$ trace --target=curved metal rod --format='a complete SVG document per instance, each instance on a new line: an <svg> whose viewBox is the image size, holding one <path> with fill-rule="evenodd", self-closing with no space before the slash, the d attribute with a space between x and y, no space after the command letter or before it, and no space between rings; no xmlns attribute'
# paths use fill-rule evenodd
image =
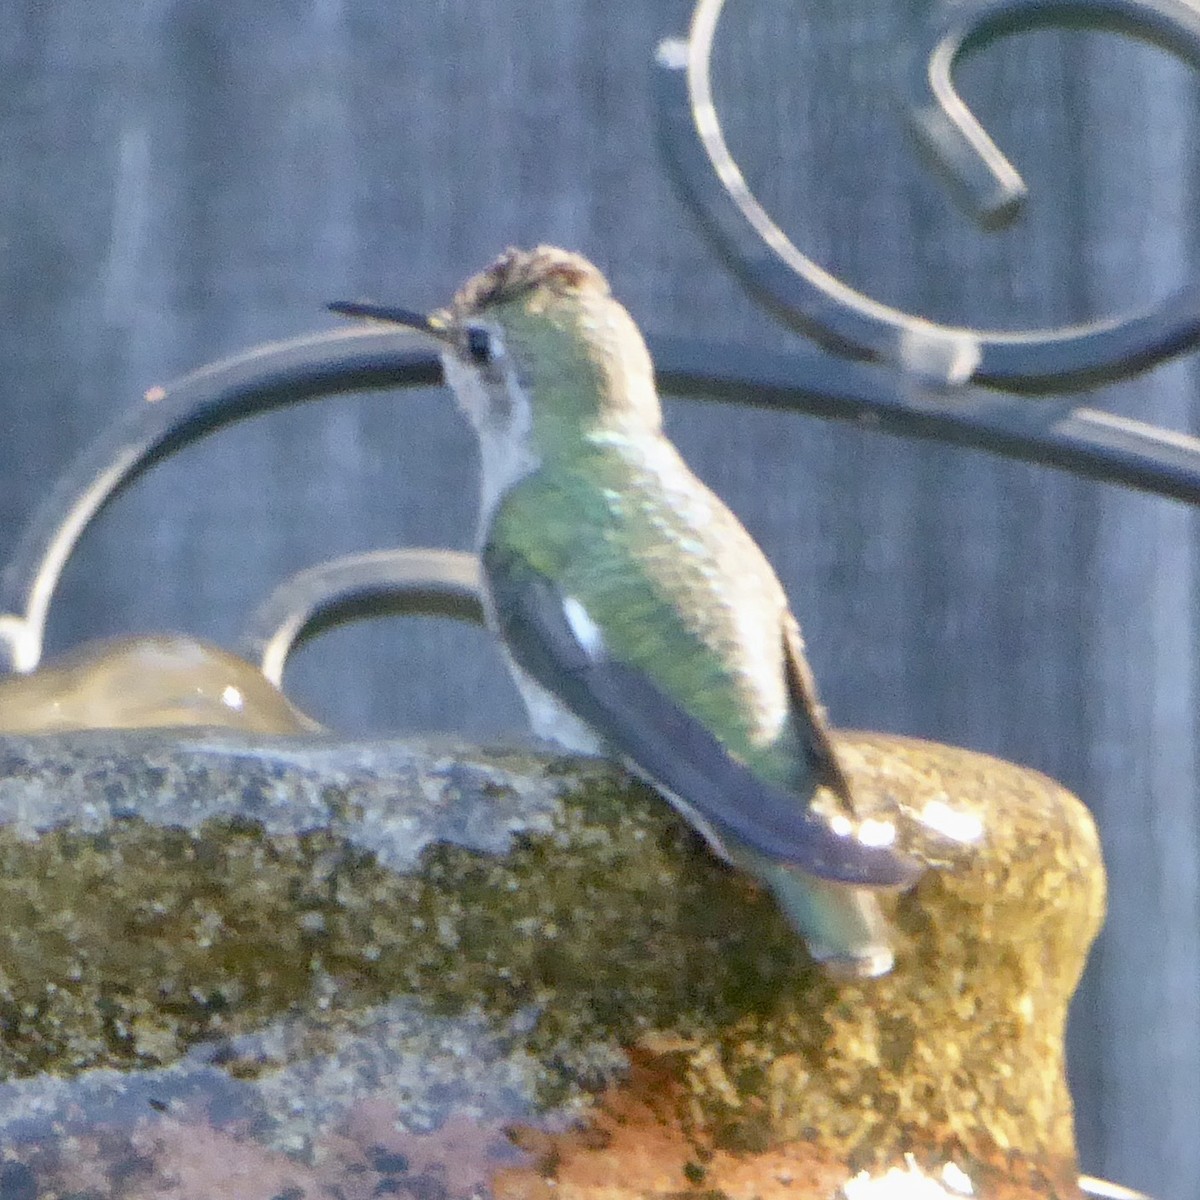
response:
<svg viewBox="0 0 1200 1200"><path fill-rule="evenodd" d="M952 397L919 394L907 377L889 368L848 362L812 347L800 352L767 352L694 340L649 339L663 391L684 396L790 409L826 418L865 422L894 435L949 441L1194 503L1200 503L1200 440L1057 400L1037 405L977 388L958 389ZM263 346L197 371L164 388L155 388L74 461L41 504L0 579L0 670L31 671L39 663L46 618L62 569L85 527L116 493L159 458L205 434L250 414L328 395L361 390L429 385L441 380L437 352L403 330L365 327Z"/></svg>
<svg viewBox="0 0 1200 1200"><path fill-rule="evenodd" d="M882 304L840 281L801 252L755 198L726 143L713 98L710 73L713 44L725 0L698 0L687 39L668 39L658 47L659 110L664 147L689 201L736 271L762 301L820 341L844 354L897 363L914 374L956 384L971 380L1014 391L1066 391L1127 377L1200 343L1200 287L1186 287L1148 312L1058 329L1003 331L941 325ZM925 143L975 197L984 213L994 216L1010 209L1023 193L1023 182L953 90L951 71L961 54L1001 35L1034 25L1070 21L1121 28L1169 47L1200 69L1200 12L1181 0L987 0L943 6L927 31L925 53L908 78L912 121Z"/></svg>
<svg viewBox="0 0 1200 1200"><path fill-rule="evenodd" d="M202 368L164 387L154 387L76 458L41 503L0 579L0 670L31 671L38 665L51 600L66 562L87 525L116 494L153 463L207 433L251 414L336 393L404 385L434 384L441 379L437 350L409 331L362 326L262 346Z"/></svg>
<svg viewBox="0 0 1200 1200"><path fill-rule="evenodd" d="M1183 0L977 0L973 5L936 8L925 25L922 44L910 64L906 90L908 113L915 133L939 164L962 189L979 221L994 225L1022 202L1028 191L1018 171L1002 153L955 90L952 75L961 57L1009 34L1044 25L1081 25L1124 33L1158 44L1200 70L1200 11Z"/></svg>
<svg viewBox="0 0 1200 1200"><path fill-rule="evenodd" d="M288 656L304 642L331 628L363 617L393 614L447 616L480 625L484 624L479 559L473 554L439 549L400 549L369 552L335 559L300 572L285 580L254 613L240 641L239 651L249 660L257 663L268 680L281 689Z"/></svg>

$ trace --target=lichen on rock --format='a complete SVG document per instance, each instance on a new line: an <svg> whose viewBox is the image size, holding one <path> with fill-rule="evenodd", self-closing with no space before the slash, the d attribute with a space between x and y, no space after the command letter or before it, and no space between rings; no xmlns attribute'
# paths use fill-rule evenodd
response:
<svg viewBox="0 0 1200 1200"><path fill-rule="evenodd" d="M1101 915L1104 884L1093 827L1081 805L1045 777L977 754L879 735L838 734L838 751L867 810L897 823L905 848L935 865L911 893L888 902L898 933L898 968L882 981L838 983L816 967L766 894L720 862L655 794L605 763L449 744L357 743L310 737L262 738L212 731L93 733L0 739L0 1069L0 1142L17 1154L56 1127L80 1130L198 1119L216 1135L317 1161L384 1106L399 1155L465 1121L524 1160L480 1151L482 1184L516 1197L553 1181L560 1194L652 1194L667 1177L674 1191L770 1194L753 1162L782 1176L841 1181L907 1166L961 1170L981 1195L1073 1195L1074 1144L1062 1059L1064 1013ZM807 1195L776 1179L778 1194Z"/></svg>

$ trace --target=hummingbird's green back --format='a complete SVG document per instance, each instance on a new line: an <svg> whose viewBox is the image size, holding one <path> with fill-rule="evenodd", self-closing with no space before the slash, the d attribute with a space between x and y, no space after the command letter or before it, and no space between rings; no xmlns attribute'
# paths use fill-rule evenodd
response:
<svg viewBox="0 0 1200 1200"><path fill-rule="evenodd" d="M806 786L812 769L797 733L787 662L790 615L783 589L759 548L725 505L694 476L665 437L604 435L579 445L575 454L555 453L507 494L494 514L487 540L520 554L532 567L558 583L564 594L579 600L602 631L609 655L652 676L660 688L761 776L781 786Z"/></svg>

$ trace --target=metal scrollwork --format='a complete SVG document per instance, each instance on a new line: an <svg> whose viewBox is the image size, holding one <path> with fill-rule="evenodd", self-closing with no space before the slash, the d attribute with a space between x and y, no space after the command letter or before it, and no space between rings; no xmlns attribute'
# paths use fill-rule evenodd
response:
<svg viewBox="0 0 1200 1200"><path fill-rule="evenodd" d="M840 352L890 363L957 385L970 380L1011 391L1065 391L1125 378L1200 343L1200 286L1186 286L1148 312L1072 327L1011 332L942 325L885 305L845 284L800 251L766 211L748 185L725 140L711 87L711 56L725 0L697 0L687 38L666 39L658 48L660 110L665 146L691 203L752 290L825 344ZM961 56L1007 34L1039 25L1073 23L1116 28L1164 45L1200 70L1200 11L1182 0L977 0L939 6L925 25L904 86L909 119L921 141L970 198L977 216L992 223L1015 212L1026 192L1023 181L955 91L951 73Z"/></svg>
<svg viewBox="0 0 1200 1200"><path fill-rule="evenodd" d="M363 615L377 616L389 610L447 617L481 626L485 624L479 563L475 554L441 549L410 548L374 551L337 558L296 573L279 585L253 615L239 645L245 658L259 665L264 677L282 689L285 666L292 651L319 633Z"/></svg>
<svg viewBox="0 0 1200 1200"><path fill-rule="evenodd" d="M131 407L98 439L83 450L42 501L0 578L0 671L28 672L36 668L41 658L45 625L61 573L85 528L114 496L155 462L211 431L250 415L328 395L389 386L427 384L441 379L436 352L403 332L364 329L323 333L297 340L259 347L245 354L206 366L167 386L150 388L140 402Z"/></svg>
<svg viewBox="0 0 1200 1200"><path fill-rule="evenodd" d="M834 278L795 248L754 197L725 144L709 81L709 64L724 0L697 0L687 38L665 40L657 49L664 144L697 211L758 293L805 324L825 346L769 351L689 339L649 338L663 391L677 395L791 409L826 418L868 423L885 433L952 442L1197 504L1200 500L1200 439L1079 405L1067 399L1002 394L1062 390L1125 377L1200 343L1200 288L1188 286L1148 314L1068 329L1006 333L939 325L878 303ZM441 380L437 349L400 330L363 328L324 333L261 347L203 368L165 387L153 388L73 463L44 500L0 579L0 671L31 671L39 664L47 615L63 567L87 525L116 493L150 465L199 436L253 413L350 391L433 384ZM1200 10L1181 0L966 0L940 7L925 25L905 85L910 120L921 139L970 197L984 220L1012 213L1025 185L954 91L952 69L963 54L1032 24L1072 21L1116 27L1166 45L1200 68ZM335 593L355 599L398 590L414 605L478 620L462 563L398 550L395 559L350 560L291 580L259 613L248 634L254 653L278 670L294 642L327 618Z"/></svg>
<svg viewBox="0 0 1200 1200"><path fill-rule="evenodd" d="M46 619L64 566L89 523L120 491L156 462L198 438L253 414L338 394L364 390L424 386L441 381L437 351L405 331L366 328L319 333L263 346L205 367L165 386L151 389L78 457L44 498L0 578L0 671L30 672L40 663ZM849 362L813 348L772 353L690 339L650 338L650 347L664 392L688 397L793 409L826 418L868 422L883 432L953 442L1194 503L1200 503L1200 440L1055 399L1033 404L980 388L959 388L952 398L919 396L901 372L873 364ZM277 627L263 614L252 625L253 656L279 663L320 606L303 579L268 610L281 616ZM463 581L456 565L445 578L431 565L423 585L408 560L400 567L414 596L437 592L451 608L464 602ZM341 580L353 589L367 584L344 575ZM302 625L288 624L309 604Z"/></svg>

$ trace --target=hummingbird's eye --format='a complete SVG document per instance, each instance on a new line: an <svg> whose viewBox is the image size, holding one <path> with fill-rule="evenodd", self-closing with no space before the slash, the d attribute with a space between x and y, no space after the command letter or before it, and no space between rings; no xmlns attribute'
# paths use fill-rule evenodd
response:
<svg viewBox="0 0 1200 1200"><path fill-rule="evenodd" d="M466 328L466 350L475 364L482 366L493 364L503 355L503 346L498 337L485 327L476 325Z"/></svg>

